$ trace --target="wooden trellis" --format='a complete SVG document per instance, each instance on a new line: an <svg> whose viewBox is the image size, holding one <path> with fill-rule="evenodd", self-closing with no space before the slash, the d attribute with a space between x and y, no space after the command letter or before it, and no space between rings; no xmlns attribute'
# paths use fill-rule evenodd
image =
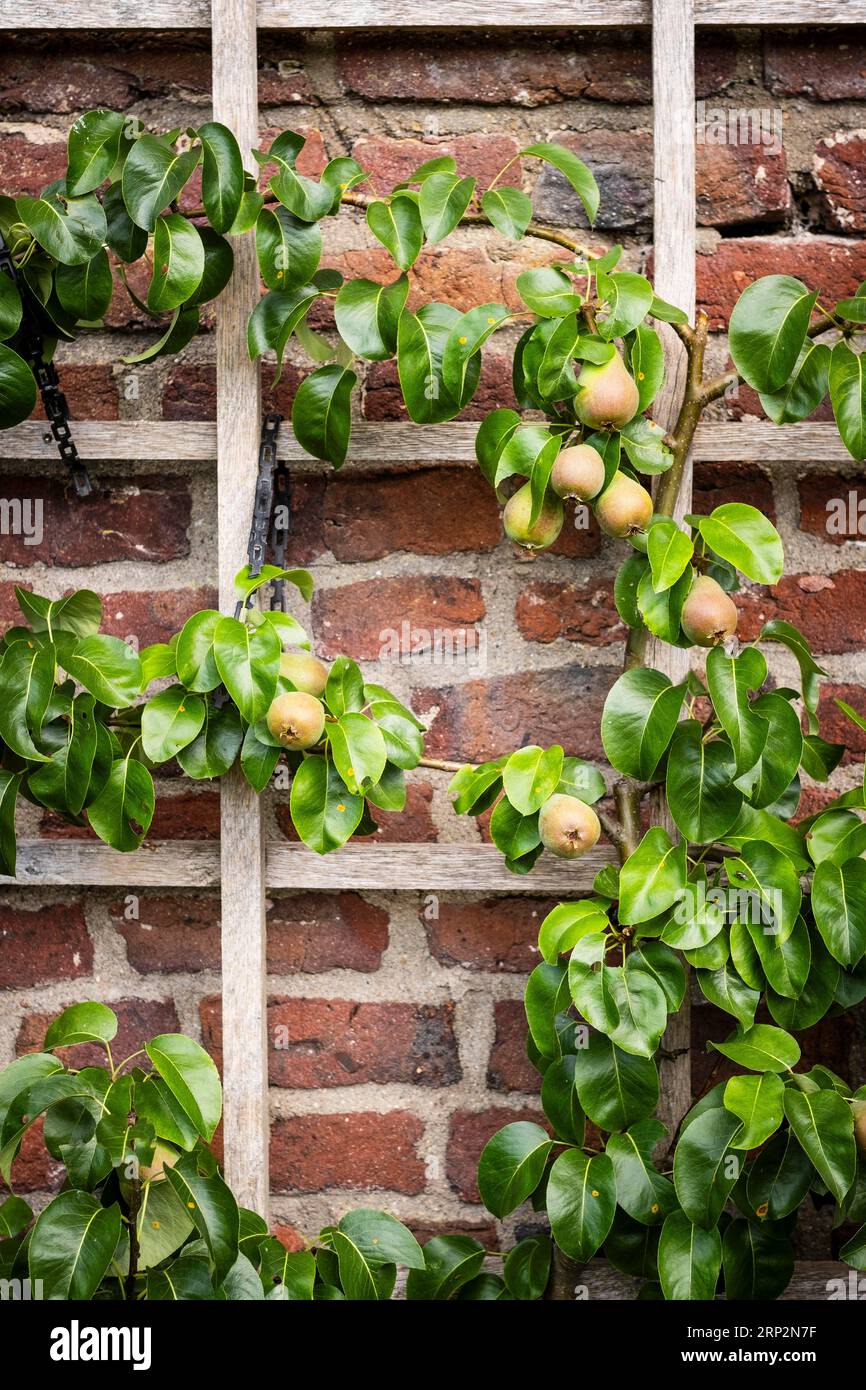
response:
<svg viewBox="0 0 866 1390"><path fill-rule="evenodd" d="M483 0L451 0L434 11L425 0L191 0L75 0L19 0L0 11L0 30L179 30L212 28L213 115L236 131L245 156L257 140L257 27L274 30L524 29L647 27L652 31L654 90L654 277L662 297L692 310L695 296L694 25L713 27L866 24L866 0L758 0L745 11L739 0L513 0L505 8ZM238 776L221 782L221 843L156 843L123 857L101 844L24 842L20 847L18 883L39 885L221 887L226 1171L241 1202L266 1214L269 1193L264 901L267 888L429 890L578 893L589 889L596 870L613 855L601 849L576 865L543 862L525 879L509 874L493 846L435 845L349 845L323 860L299 844L264 843L258 799ZM224 611L230 607L231 577L243 562L243 528L238 526L238 499L252 496L257 454L260 398L258 370L248 362L245 337L246 315L260 290L250 238L237 253L235 278L220 300L217 341L217 423L76 423L75 438L84 459L217 460L220 598ZM697 430L694 460L833 461L849 458L833 426L807 423L782 429L761 423L711 424ZM458 423L438 426L360 425L353 432L348 464L355 468L474 462L474 425ZM54 462L56 455L37 422L0 434L0 458ZM683 1111L690 1101L690 1063L687 1051L668 1064L662 1082L669 1109ZM297 467L321 469L285 434L280 451ZM684 653L664 647L654 661L680 679ZM800 1297L822 1285L831 1266L820 1266L796 1287ZM669 375L678 374L677 346L668 344ZM679 1025L688 1048L688 1016Z"/></svg>

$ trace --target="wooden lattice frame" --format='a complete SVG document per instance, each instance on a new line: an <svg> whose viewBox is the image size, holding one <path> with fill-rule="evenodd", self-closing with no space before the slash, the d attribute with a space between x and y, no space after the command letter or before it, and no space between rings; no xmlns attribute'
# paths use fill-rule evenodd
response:
<svg viewBox="0 0 866 1390"><path fill-rule="evenodd" d="M213 114L235 130L245 156L257 141L257 27L274 30L525 29L651 27L653 44L654 278L659 294L693 313L695 298L694 26L866 25L866 0L757 0L746 14L739 0L516 0L504 9L485 0L450 0L432 17L426 0L237 0L78 0L65 6L52 0L19 0L0 14L0 30L178 30L212 28ZM430 845L349 845L322 861L301 845L264 842L258 798L238 775L222 779L221 841L147 844L134 856L120 856L102 844L24 842L20 847L18 879L0 879L4 885L221 887L226 1174L241 1203L267 1215L269 1197L266 1011L265 900L266 888L588 892L597 869L614 855L601 848L576 865L544 862L526 879L509 875L493 846ZM246 312L260 290L254 251L248 242L236 249L236 271L220 302L217 336L217 423L76 423L76 441L85 459L217 460L220 605L230 607L232 576L243 562L243 539L236 522L237 497L250 492L258 445L259 373L246 357ZM763 423L713 424L697 430L694 460L839 461L849 458L834 426L807 423L780 429ZM437 426L359 425L353 432L349 466L474 462L474 425L458 423ZM688 1009L683 1008L663 1046L674 1056L662 1064L663 1118L678 1119L691 1102ZM37 422L0 434L0 459L55 460ZM836 1265L800 1266L788 1297L815 1297ZM660 644L652 661L676 680L683 676L688 654ZM671 392L683 364L672 334L665 347ZM281 450L296 467L320 468L287 436ZM680 501L681 514L690 510L690 468ZM621 1297L616 1281L595 1296ZM665 424L665 400L656 415Z"/></svg>

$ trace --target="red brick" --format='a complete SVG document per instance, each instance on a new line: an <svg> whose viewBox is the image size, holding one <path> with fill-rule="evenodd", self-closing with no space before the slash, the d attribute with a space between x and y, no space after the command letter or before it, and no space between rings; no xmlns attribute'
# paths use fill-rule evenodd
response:
<svg viewBox="0 0 866 1390"><path fill-rule="evenodd" d="M71 114L103 106L113 110L122 110L132 103L134 95L128 78L104 64L79 54L74 48L72 52L59 50L49 53L19 48L17 40L15 46L4 55L4 69L0 83L0 110L3 114L34 113Z"/></svg>
<svg viewBox="0 0 866 1390"><path fill-rule="evenodd" d="M840 571L832 575L791 575L783 577L779 584L770 589L745 590L736 597L742 616L739 630L740 640L751 640L756 637L763 623L772 619L782 619L798 627L817 653L837 654L861 650L866 640L866 571Z"/></svg>
<svg viewBox="0 0 866 1390"><path fill-rule="evenodd" d="M802 789L800 799L794 819L798 823L804 819L822 812L838 795L838 789L822 785L805 785Z"/></svg>
<svg viewBox="0 0 866 1390"><path fill-rule="evenodd" d="M154 342L161 336L162 329L135 303L119 275L115 274L113 296L108 310L104 317L104 323L107 328L123 330L128 329L145 330ZM147 258L143 257L124 268L125 278L132 292L141 300L146 300L151 278L151 266ZM137 375L139 368L134 364L127 364L125 373L127 377ZM112 258L115 268L118 263ZM205 307L203 314L209 312Z"/></svg>
<svg viewBox="0 0 866 1390"><path fill-rule="evenodd" d="M696 147L696 187L698 223L711 226L729 226L743 223L783 221L790 208L790 193L784 148L755 143L714 144L699 142Z"/></svg>
<svg viewBox="0 0 866 1390"><path fill-rule="evenodd" d="M116 1013L118 1020L118 1033L110 1045L115 1065L143 1047L145 1042L160 1034L179 1031L179 1022L174 1002L170 999L154 1000L125 998L117 1000L102 1000ZM61 1011L61 1006L49 1011L25 1015L18 1034L16 1046L18 1054L41 1050L44 1036L49 1025ZM58 1049L56 1054L67 1066L106 1066L106 1051L101 1045L88 1043ZM134 1065L149 1068L147 1056L136 1059Z"/></svg>
<svg viewBox="0 0 866 1390"><path fill-rule="evenodd" d="M44 1144L44 1120L40 1117L25 1133L19 1153L12 1166L11 1175L11 1187L16 1194L24 1194L41 1191L58 1191L65 1178L65 1168L63 1164L51 1157Z"/></svg>
<svg viewBox="0 0 866 1390"><path fill-rule="evenodd" d="M532 1094L540 1092L541 1077L529 1060L526 1051L527 1026L525 1010L521 1000L501 1000L494 1003L495 1034L488 1065L487 1084L493 1091L504 1092L517 1091Z"/></svg>
<svg viewBox="0 0 866 1390"><path fill-rule="evenodd" d="M406 788L407 795L404 809L399 812L389 812L371 806L371 813L378 826L375 838L381 843L408 843L431 842L438 840L438 832L431 816L433 789L428 782L409 782Z"/></svg>
<svg viewBox="0 0 866 1390"><path fill-rule="evenodd" d="M857 486L856 480L844 478L834 474L810 474L797 482L800 507L800 529L830 544L843 545L848 540L861 543L866 537L866 491Z"/></svg>
<svg viewBox="0 0 866 1390"><path fill-rule="evenodd" d="M436 658L437 640L445 657L454 653L448 664L467 665L477 651L477 625L486 613L479 580L443 576L407 577L364 581L336 588L318 590L313 599L312 616L318 654L329 659L342 653L358 659L390 661L401 664L415 654L417 663L427 665Z"/></svg>
<svg viewBox="0 0 866 1390"><path fill-rule="evenodd" d="M29 531L40 517L33 504L41 503L42 533L40 544L27 544L28 536L3 536L6 563L22 567L34 565L77 567L127 560L143 562L178 559L189 554L190 496L186 482L170 477L104 478L87 499L76 498L60 464L51 474L5 475L0 482L0 489L5 500L22 499L22 515Z"/></svg>
<svg viewBox="0 0 866 1390"><path fill-rule="evenodd" d="M430 723L425 747L429 755L476 762L534 743L544 746L561 742L567 753L592 758L603 757L598 729L605 697L615 673L571 665L566 668L470 680L458 685L419 689L412 697L413 708Z"/></svg>
<svg viewBox="0 0 866 1390"><path fill-rule="evenodd" d="M439 1006L402 1003L357 1003L350 1000L275 998L268 1002L269 1076L272 1085L306 1089L374 1083L401 1083L437 1087L454 1084L462 1076L453 1027L453 1003ZM220 1065L222 1046L221 1011L219 998L204 999L200 1006L204 1044Z"/></svg>
<svg viewBox="0 0 866 1390"><path fill-rule="evenodd" d="M838 708L836 701L840 700L851 706L862 718L866 719L866 692L861 684L843 684L822 680L818 709L821 736L830 741L845 744L847 750L842 760L843 764L862 762L866 751L866 731L860 728Z"/></svg>
<svg viewBox="0 0 866 1390"><path fill-rule="evenodd" d="M16 196L39 196L45 187L56 180L65 177L67 163L65 138L51 138L53 132L45 131L47 138L42 140L32 140L20 133L8 133L0 136L0 167L3 171L4 187L14 190Z"/></svg>
<svg viewBox="0 0 866 1390"><path fill-rule="evenodd" d="M192 894L175 894L164 896L149 893L137 896L137 917L128 918L126 902L113 903L110 909L113 927L126 939L128 960L132 968L144 974L158 972L218 970L220 965L220 910L218 898Z"/></svg>
<svg viewBox="0 0 866 1390"><path fill-rule="evenodd" d="M141 647L159 642L166 642L181 629L188 618L201 609L217 607L217 591L209 586L147 591L126 591L103 595L103 630L123 638L134 636Z"/></svg>
<svg viewBox="0 0 866 1390"><path fill-rule="evenodd" d="M338 968L366 972L378 970L389 938L387 913L354 893L345 892L330 894L300 894L278 898L270 904L268 915L268 969L273 974L318 973Z"/></svg>
<svg viewBox="0 0 866 1390"><path fill-rule="evenodd" d="M778 239L767 237L723 239L712 253L697 255L698 307L707 311L712 329L725 328L736 300L747 286L762 276L773 274L789 274L799 278L811 289L815 289L832 298L852 297L866 275L866 243L856 243L830 237L814 237L807 239Z"/></svg>
<svg viewBox="0 0 866 1390"><path fill-rule="evenodd" d="M418 554L444 554L456 551L491 551L499 543L502 534L498 506L491 488L477 469L442 467L379 475L367 475L338 479L328 485L324 505L324 542L340 562L375 560L396 550Z"/></svg>
<svg viewBox="0 0 866 1390"><path fill-rule="evenodd" d="M173 363L166 381L162 401L162 414L164 419L201 421L216 419L216 368L210 364ZM302 375L298 368L289 363L285 363L277 387L273 386L275 366L266 362L262 368L263 410L277 410L289 418L294 397Z"/></svg>
<svg viewBox="0 0 866 1390"><path fill-rule="evenodd" d="M274 1192L314 1192L336 1188L368 1191L385 1189L411 1195L419 1195L426 1187L425 1166L419 1148L424 1132L423 1121L409 1112L398 1110L381 1113L359 1112L347 1114L309 1114L276 1119L271 1130L271 1185Z"/></svg>
<svg viewBox="0 0 866 1390"><path fill-rule="evenodd" d="M823 101L862 99L866 74L862 29L837 27L827 31L768 32L764 37L764 79L770 91L778 95L804 95Z"/></svg>
<svg viewBox="0 0 866 1390"><path fill-rule="evenodd" d="M601 128L584 132L556 131L550 136L551 140L573 151L592 171L599 185L600 205L596 226L599 230L648 226L652 217L652 137L649 129L629 130L608 130ZM543 223L567 227L588 225L580 200L565 176L551 166L544 165L533 194L535 217Z"/></svg>
<svg viewBox="0 0 866 1390"><path fill-rule="evenodd" d="M719 464L700 463L695 465L694 476L694 489L691 511L696 514L705 515L717 507L731 501L745 502L755 507L771 519L776 517L772 485L768 476L758 468L748 464L729 463Z"/></svg>
<svg viewBox="0 0 866 1390"><path fill-rule="evenodd" d="M866 230L866 134L862 129L850 132L839 132L818 142L814 164L814 178L821 192L829 227L848 233Z"/></svg>
<svg viewBox="0 0 866 1390"><path fill-rule="evenodd" d="M259 37L258 107L300 104L313 105L317 100L315 91L303 69L303 55L294 36L288 38L275 34L262 32Z"/></svg>
<svg viewBox="0 0 866 1390"><path fill-rule="evenodd" d="M527 974L539 963L537 940L540 923L556 903L517 896L502 897L467 903L439 899L437 916L428 916L423 908L418 914L427 934L429 948L433 957L445 966L459 966L469 970Z"/></svg>
<svg viewBox="0 0 866 1390"><path fill-rule="evenodd" d="M613 599L613 581L570 583L559 581L534 581L525 587L516 602L515 615L519 630L527 641L550 643L560 638L591 645L606 645L623 639L626 630L619 617Z"/></svg>
<svg viewBox="0 0 866 1390"><path fill-rule="evenodd" d="M490 1138L506 1125L518 1121L543 1122L544 1116L540 1110L526 1107L520 1109L495 1107L479 1111L455 1110L450 1117L450 1130L446 1160L447 1175L451 1188L466 1202L480 1202L476 1181L476 1169L481 1152Z"/></svg>
<svg viewBox="0 0 866 1390"><path fill-rule="evenodd" d="M184 840L218 839L220 831L219 791L182 792L174 795L166 795L161 789L157 792L153 819L147 835L148 842L177 839ZM40 833L46 839L92 839L90 827L71 824L54 812L45 811L40 819Z"/></svg>
<svg viewBox="0 0 866 1390"><path fill-rule="evenodd" d="M414 37L389 39L387 61L383 61L379 38L344 41L338 51L338 73L347 90L372 100L408 99L412 101L465 102L489 105L505 104L532 107L581 98L617 103L650 102L652 91L649 47L642 36L629 33L620 35L616 42L603 35L568 32L539 36L521 33L516 37L463 35L455 39ZM703 38L696 55L698 95L715 95L734 76L735 50L727 34L725 43Z"/></svg>
<svg viewBox="0 0 866 1390"><path fill-rule="evenodd" d="M93 947L87 929L83 905L79 899L71 898L52 904L33 908L9 904L0 904L0 988L14 989L87 975L91 972L93 961Z"/></svg>
<svg viewBox="0 0 866 1390"><path fill-rule="evenodd" d="M517 273L522 269L520 248L515 248L506 259L494 264L480 243L470 250L446 242L426 247L420 254L413 268L408 305L413 311L429 300L446 302L463 312L481 303L503 301L511 307L519 307L514 285ZM394 280L394 263L385 248L365 247L343 251L326 251L322 259L323 266L339 270L346 278L368 278L382 282ZM552 247L550 256L534 251L535 263L556 258ZM311 317L314 327L322 327L322 321Z"/></svg>
<svg viewBox="0 0 866 1390"><path fill-rule="evenodd" d="M489 185L505 166L518 155L520 145L513 137L501 134L471 134L425 140L374 135L365 135L356 140L351 154L372 177L372 187L378 192L388 191L398 183L405 182L416 168L430 159L448 156L454 157L460 176L472 176L478 179L482 187ZM518 159L499 182L519 187L522 183L522 168Z"/></svg>
<svg viewBox="0 0 866 1390"><path fill-rule="evenodd" d="M479 382L472 400L459 415L461 420L481 420L491 409L516 406L513 390L511 357L494 349L483 351ZM370 364L366 369L363 404L364 418L371 421L409 420L400 385L396 365L392 360Z"/></svg>
<svg viewBox="0 0 866 1390"><path fill-rule="evenodd" d="M61 386L66 396L72 420L118 420L118 397L116 380L110 366L93 364L74 364L59 362L58 367ZM30 417L34 419L45 419L44 409L40 399Z"/></svg>

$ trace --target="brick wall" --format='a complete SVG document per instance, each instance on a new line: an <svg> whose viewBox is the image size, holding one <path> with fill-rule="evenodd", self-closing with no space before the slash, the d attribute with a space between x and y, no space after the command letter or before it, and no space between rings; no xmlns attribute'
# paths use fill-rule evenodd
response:
<svg viewBox="0 0 866 1390"><path fill-rule="evenodd" d="M522 896L481 900L382 893L275 894L269 910L274 1214L287 1227L312 1228L356 1201L382 1200L424 1232L456 1224L493 1233L473 1190L475 1157L495 1127L538 1109L536 1077L524 1059L521 993L545 903ZM321 655L347 651L404 694L431 724L430 751L472 760L535 740L598 756L597 716L621 660L622 633L611 598L617 555L595 529L564 534L552 552L528 561L502 539L495 502L479 475L444 459L438 467L347 470L338 477L312 465L294 478L294 560L313 565L319 589L308 614ZM531 138L567 142L596 169L603 192L599 242L623 241L630 267L650 262L652 188L649 48L645 35L401 37L389 43L261 35L260 101L263 134L291 125L309 133L300 166L314 175L327 157L354 152L384 184L429 155L448 151L485 180ZM713 365L725 366L725 324L738 291L759 274L787 269L840 298L866 277L864 153L866 116L862 31L698 37L698 94L711 124L715 107L784 119L781 144L700 144L698 296L714 321ZM181 1027L220 1055L218 897L161 890L135 896L73 890L0 894L1 1062L39 1043L45 1018L70 1001L96 996L116 1006L128 1052L144 1034ZM105 595L109 629L144 643L167 638L196 607L214 602L214 468L112 462L93 469L101 487L90 502L68 501L57 472L34 479L30 464L5 467L1 493L44 498L46 527L38 548L0 537L8 569L0 586L0 618L13 619L12 580L55 594L86 583ZM7 42L0 70L0 186L34 193L63 170L65 133L77 113L100 104L124 110L165 129L209 116L207 36L64 36L61 43L22 37ZM863 709L866 578L862 541L827 534L827 501L864 488L855 466L756 464L744 457L697 470L696 511L739 496L773 515L787 544L788 574L775 591L751 589L741 599L747 631L772 614L800 623L831 676L824 703L831 730L866 744L832 709L834 693ZM175 360L130 370L119 359L146 341L146 323L121 291L105 328L61 352L64 384L78 418L192 420L214 418L214 338L208 332ZM421 256L412 294L468 305L513 294L515 275L545 250L467 231ZM379 662L383 628L481 630L487 638L485 669ZM404 817L380 815L381 840L482 840L485 826L455 820L439 774L417 771ZM163 777L153 837L212 838L218 836L218 791ZM362 220L349 213L328 227L329 261L352 275L387 271L385 254L370 245ZM863 1075L862 1019L829 1020L809 1037L813 1059ZM534 187L539 215L565 228L581 226L575 203L557 175L513 168L512 177ZM404 418L392 367L367 367L359 406L369 420ZM470 417L510 400L507 353L492 350ZM20 1186L42 1198L58 1177L29 1142L17 1168ZM704 1042L720 1022L700 1000L694 1014L696 1081L706 1070ZM274 789L266 803L269 834L290 834L286 792ZM30 810L21 828L50 837L80 833ZM741 418L761 411L746 389L717 410ZM272 399L287 407L300 374L292 361ZM827 789L805 788L804 810L822 805ZM802 1246L824 1254L827 1223ZM859 771L844 763L833 787L850 786ZM781 682L794 677L783 654L774 663Z"/></svg>

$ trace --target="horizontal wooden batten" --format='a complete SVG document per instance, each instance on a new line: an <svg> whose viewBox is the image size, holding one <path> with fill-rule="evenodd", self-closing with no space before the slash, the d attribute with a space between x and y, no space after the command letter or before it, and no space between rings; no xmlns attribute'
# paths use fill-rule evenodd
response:
<svg viewBox="0 0 866 1390"><path fill-rule="evenodd" d="M572 894L590 891L597 870L615 858L612 851L596 849L575 863L544 857L530 875L514 875L505 868L502 856L494 846L437 844L347 845L327 856L319 857L303 845L273 841L266 848L266 882L269 889L443 891L515 892ZM218 888L220 879L220 847L218 841L154 842L127 856L99 843L72 841L23 841L19 844L17 878L0 877L0 886L44 886Z"/></svg>
<svg viewBox="0 0 866 1390"><path fill-rule="evenodd" d="M651 0L533 0L514 0L506 7L491 4L488 0L452 0L434 9L423 0L356 0L339 7L330 0L309 0L301 6L290 0L257 0L258 26L263 29L353 31L416 29L445 31L459 29L538 29L647 26L651 23ZM0 30L80 29L177 30L210 29L210 0L152 0L144 5L135 0L80 0L74 5L59 5L49 0L18 0L18 4L0 9ZM847 25L866 22L865 0L762 0L746 12L739 0L695 0L695 22L707 26Z"/></svg>
<svg viewBox="0 0 866 1390"><path fill-rule="evenodd" d="M698 428L694 450L695 461L714 462L853 462L833 424L807 423L779 426L763 421L733 423L707 421ZM82 458L94 461L174 461L205 462L216 459L216 425L211 422L72 422L73 435ZM478 425L469 421L427 426L402 423L359 423L353 427L347 464L421 466L436 462L467 464L475 462L474 444ZM0 461L39 461L60 466L56 444L40 422L30 421L0 433ZM320 471L331 467L314 459L300 448L287 426L280 437L279 456L303 470Z"/></svg>

